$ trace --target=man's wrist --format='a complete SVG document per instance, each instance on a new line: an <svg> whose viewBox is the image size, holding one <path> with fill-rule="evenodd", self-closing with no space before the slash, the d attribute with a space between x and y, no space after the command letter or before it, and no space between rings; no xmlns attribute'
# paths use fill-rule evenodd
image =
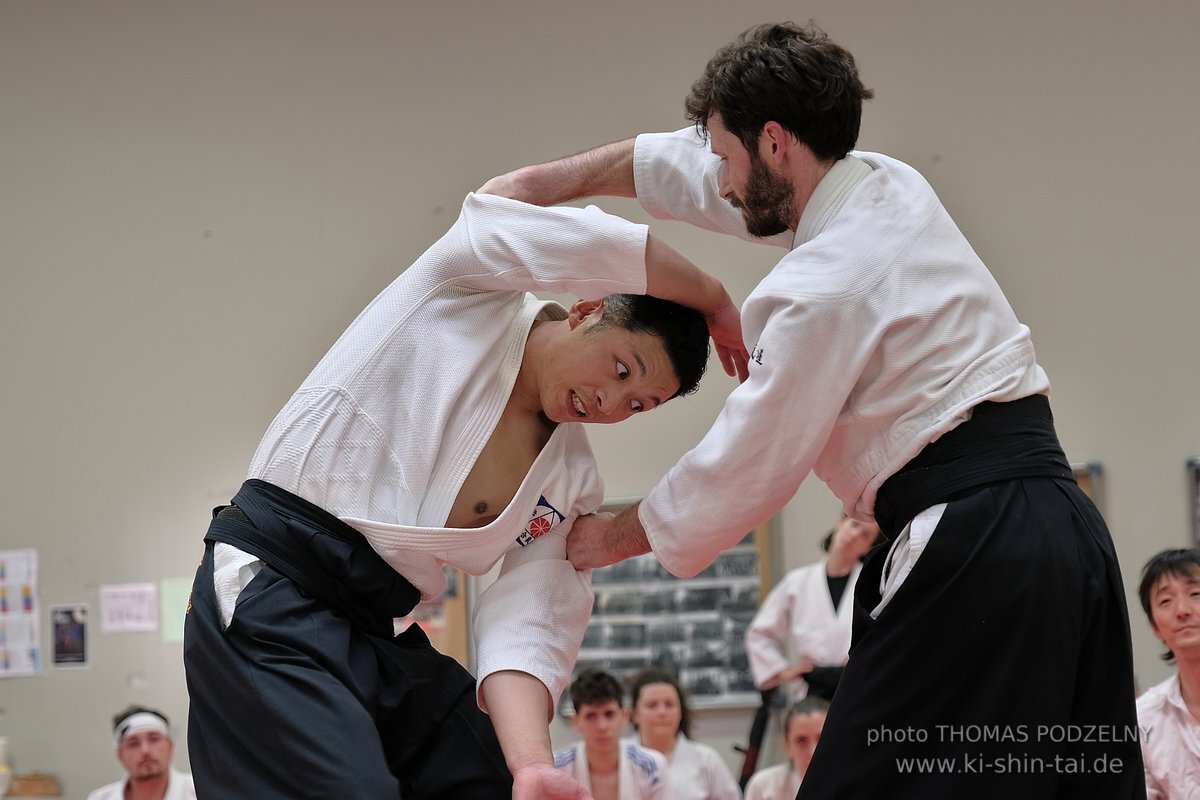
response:
<svg viewBox="0 0 1200 800"><path fill-rule="evenodd" d="M616 527L614 542L616 555L619 555L617 561L651 552L651 548L646 531L640 520L638 512L640 504L635 504L624 511L614 520Z"/></svg>

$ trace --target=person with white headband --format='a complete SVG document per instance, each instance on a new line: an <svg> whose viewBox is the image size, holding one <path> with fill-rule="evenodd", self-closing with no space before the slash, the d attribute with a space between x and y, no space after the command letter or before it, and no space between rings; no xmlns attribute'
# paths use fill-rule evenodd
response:
<svg viewBox="0 0 1200 800"><path fill-rule="evenodd" d="M87 796L87 800L196 800L197 795L190 775L171 768L173 744L168 718L161 711L141 706L131 706L113 717L113 734L117 757L127 773L123 779L94 790Z"/></svg>

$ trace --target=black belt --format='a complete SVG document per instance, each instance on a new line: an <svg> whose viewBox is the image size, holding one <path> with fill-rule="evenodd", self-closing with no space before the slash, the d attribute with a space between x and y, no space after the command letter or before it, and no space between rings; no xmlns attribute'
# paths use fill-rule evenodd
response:
<svg viewBox="0 0 1200 800"><path fill-rule="evenodd" d="M383 560L358 531L312 503L265 481L250 479L243 484L230 505L216 508L205 540L229 544L255 556L299 586L305 592L334 609L344 612L355 627L388 638L392 637L392 618L406 616L419 601L421 592Z"/></svg>
<svg viewBox="0 0 1200 800"><path fill-rule="evenodd" d="M1044 477L1074 481L1074 476L1056 435L1048 398L1044 395L1032 395L1012 402L984 402L974 407L971 418L928 445L898 472L887 479L878 491L874 513L883 532L891 539L918 514L925 509L970 493L990 484L1019 478Z"/></svg>

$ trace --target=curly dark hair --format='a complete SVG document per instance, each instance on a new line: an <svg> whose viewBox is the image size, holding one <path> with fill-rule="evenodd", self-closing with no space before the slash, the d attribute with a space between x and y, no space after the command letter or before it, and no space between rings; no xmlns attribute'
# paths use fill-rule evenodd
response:
<svg viewBox="0 0 1200 800"><path fill-rule="evenodd" d="M600 668L590 667L581 670L570 686L569 692L575 711L579 713L584 705L597 705L614 699L623 708L624 691L620 682L611 674Z"/></svg>
<svg viewBox="0 0 1200 800"><path fill-rule="evenodd" d="M798 138L822 161L839 160L855 147L859 132L863 101L873 97L873 92L861 83L853 56L811 22L805 27L788 22L754 26L717 52L707 64L704 74L694 83L685 102L687 116L703 133L712 114L719 114L724 126L752 153L756 152L759 138L765 124L773 120Z"/></svg>

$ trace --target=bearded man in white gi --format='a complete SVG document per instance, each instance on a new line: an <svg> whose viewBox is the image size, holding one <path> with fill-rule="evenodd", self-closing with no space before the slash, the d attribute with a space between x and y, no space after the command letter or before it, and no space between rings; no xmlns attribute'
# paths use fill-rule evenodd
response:
<svg viewBox="0 0 1200 800"><path fill-rule="evenodd" d="M602 565L651 550L674 575L692 576L782 508L810 472L818 474L856 519L875 519L892 544L867 560L857 583L854 644L800 796L803 800L927 800L932 797L1127 800L1144 796L1140 750L1123 732L1136 727L1130 626L1115 548L1101 515L1077 484L1054 431L1047 376L1036 360L1030 334L928 183L915 169L886 155L855 151L863 101L872 96L859 77L853 56L815 27L784 23L754 27L713 56L685 102L690 129L642 136L497 177L484 188L531 202L553 203L596 194L636 196L650 214L785 248L785 255L744 301L741 316L751 352L750 377L732 392L711 431L636 505L618 515L586 517L573 528L567 554L578 567ZM1056 730L1105 730L1104 741L1055 737Z"/></svg>

